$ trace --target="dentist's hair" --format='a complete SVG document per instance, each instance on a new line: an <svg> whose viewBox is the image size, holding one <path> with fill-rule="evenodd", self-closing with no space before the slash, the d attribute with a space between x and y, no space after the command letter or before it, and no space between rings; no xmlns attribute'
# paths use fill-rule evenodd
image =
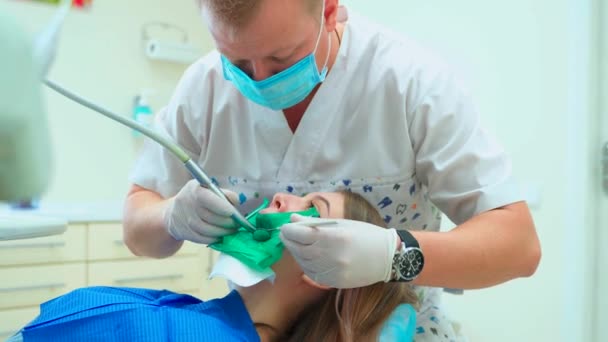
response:
<svg viewBox="0 0 608 342"><path fill-rule="evenodd" d="M382 325L399 304L407 303L418 307L418 298L408 283L378 283L365 287L339 290L333 289L323 298L304 313L283 340L291 341L342 342L377 341ZM346 219L368 222L382 227L386 227L378 211L361 196L351 192L341 192L345 197L344 207Z"/></svg>
<svg viewBox="0 0 608 342"><path fill-rule="evenodd" d="M247 24L251 18L255 16L259 7L263 0L197 0L199 7L205 6L210 12L213 15L223 23L228 24L236 28L240 28ZM302 1L311 14L317 15L318 12L322 3L322 0L299 0Z"/></svg>

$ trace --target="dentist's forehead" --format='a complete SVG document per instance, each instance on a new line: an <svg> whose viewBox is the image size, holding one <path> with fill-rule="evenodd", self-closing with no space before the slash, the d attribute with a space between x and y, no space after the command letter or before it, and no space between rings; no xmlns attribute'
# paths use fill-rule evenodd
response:
<svg viewBox="0 0 608 342"><path fill-rule="evenodd" d="M313 36L313 31L318 30L318 22L313 17L293 14L292 18L287 14L275 15L273 11L260 11L250 23L241 29L222 22L207 10L203 10L204 19L208 24L209 31L215 41L217 49L223 54L230 58L247 59L259 59L275 55L278 51L292 49Z"/></svg>

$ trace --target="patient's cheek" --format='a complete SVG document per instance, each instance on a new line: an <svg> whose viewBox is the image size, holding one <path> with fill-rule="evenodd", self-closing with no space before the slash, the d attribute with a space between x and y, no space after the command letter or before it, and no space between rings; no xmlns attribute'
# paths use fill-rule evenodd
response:
<svg viewBox="0 0 608 342"><path fill-rule="evenodd" d="M298 280L303 273L299 265L291 255L285 248L283 254L280 260L271 267L276 274L278 279L282 278L285 280Z"/></svg>

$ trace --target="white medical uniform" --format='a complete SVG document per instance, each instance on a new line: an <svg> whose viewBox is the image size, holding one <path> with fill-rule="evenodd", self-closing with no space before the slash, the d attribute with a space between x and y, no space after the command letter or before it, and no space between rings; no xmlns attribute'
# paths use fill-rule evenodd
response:
<svg viewBox="0 0 608 342"><path fill-rule="evenodd" d="M400 35L396 35L352 14L346 24L339 51L333 67L310 104L295 133L291 132L282 112L259 106L243 97L232 84L224 79L218 52L212 52L190 67L183 76L168 106L157 114L157 125L177 141L220 187L239 193L242 213L246 213L277 192L285 192L300 195L316 191L350 190L361 194L377 207L389 227L436 231L440 228L440 210L458 224L481 212L521 200L512 183L510 162L500 146L480 126L478 118L468 96L450 71L433 56ZM130 179L135 183L167 197L175 195L191 177L178 159L158 145L147 141ZM423 299L420 317L428 321L418 321L419 340L454 339L451 332L425 325L436 324L442 313L436 312L439 290L419 289Z"/></svg>

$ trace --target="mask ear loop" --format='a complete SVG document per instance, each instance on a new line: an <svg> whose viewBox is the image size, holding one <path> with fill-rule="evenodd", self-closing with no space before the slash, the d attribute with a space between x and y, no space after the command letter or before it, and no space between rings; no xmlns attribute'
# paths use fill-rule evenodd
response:
<svg viewBox="0 0 608 342"><path fill-rule="evenodd" d="M315 55L319 44L320 43L320 39L322 34L325 21L324 11L325 9L325 0L323 0L321 15L321 21L320 30L313 51L313 55ZM322 74L326 71L327 67L327 64L329 60L331 48L332 44L331 33L328 33L328 39L329 39L327 52L325 60L324 65L320 74Z"/></svg>
<svg viewBox="0 0 608 342"><path fill-rule="evenodd" d="M325 16L324 17L325 4L325 0L323 0L321 15L320 22L321 22L320 26L320 30L318 35L317 38L314 49L313 50L313 54L316 53L316 50L318 47L323 29Z"/></svg>
<svg viewBox="0 0 608 342"><path fill-rule="evenodd" d="M328 33L328 47L326 57L324 64L324 66L322 69L321 75L327 71L327 64L329 60L330 53L332 45L331 33Z"/></svg>

